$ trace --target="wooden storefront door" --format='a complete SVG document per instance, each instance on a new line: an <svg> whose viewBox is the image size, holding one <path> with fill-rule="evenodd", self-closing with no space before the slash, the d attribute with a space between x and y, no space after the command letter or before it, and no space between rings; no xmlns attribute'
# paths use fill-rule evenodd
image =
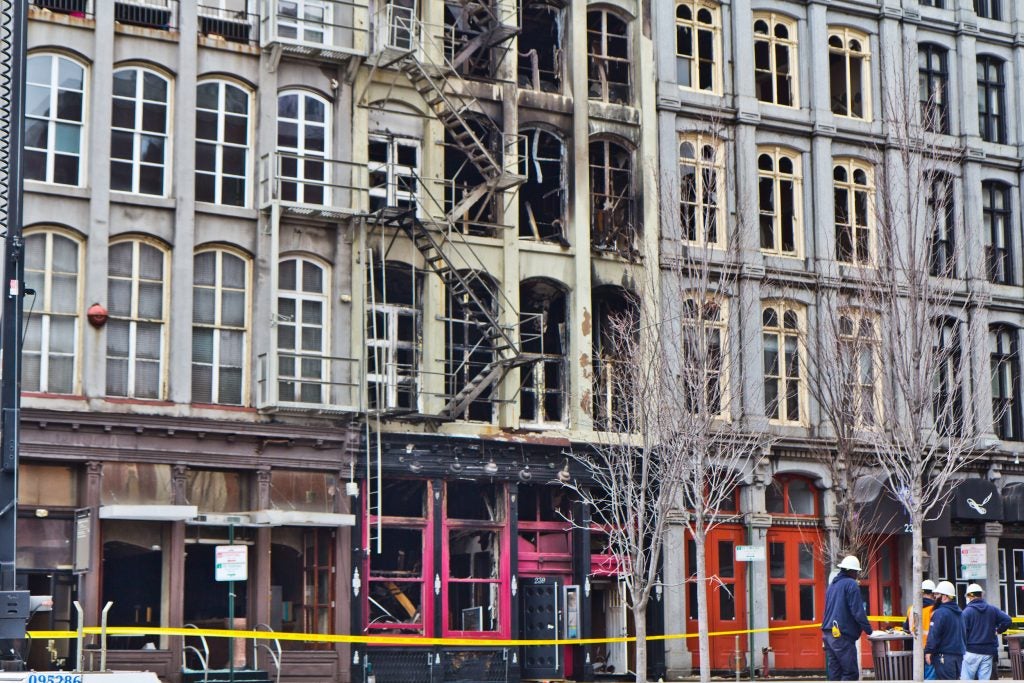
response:
<svg viewBox="0 0 1024 683"><path fill-rule="evenodd" d="M775 655L775 668L785 670L819 670L825 668L820 629L811 626L819 620L823 612L826 575L821 559L822 535L818 529L799 528L795 529L770 529L767 536L767 558L769 626L773 628L802 626L806 628L770 632L769 643Z"/></svg>

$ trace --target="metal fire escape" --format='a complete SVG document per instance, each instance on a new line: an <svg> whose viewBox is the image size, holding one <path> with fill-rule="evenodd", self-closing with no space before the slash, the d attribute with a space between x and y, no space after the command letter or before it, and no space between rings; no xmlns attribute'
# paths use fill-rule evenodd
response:
<svg viewBox="0 0 1024 683"><path fill-rule="evenodd" d="M506 44L519 31L513 16L505 17L489 0L462 0L447 7L455 13L452 27L447 26L444 44L434 41L411 9L388 3L385 23L387 36L373 58L374 68L395 68L405 75L449 134L450 140L477 170L483 181L469 190L446 212L419 182L416 210L384 209L374 217L378 225L396 227L407 236L422 256L426 267L444 282L450 297L461 299L467 319L478 328L484 343L489 344L494 356L464 385L448 398L442 414L455 418L486 391L500 383L511 369L534 361L523 356L518 326L500 323L502 309L511 310L511 303L496 286L477 269L461 270L454 264L474 264L471 246L464 239L455 221L466 209L523 183L524 178L509 167L507 152L517 144L518 136L506 136L501 127L487 114L461 73L476 60L488 58L487 52Z"/></svg>

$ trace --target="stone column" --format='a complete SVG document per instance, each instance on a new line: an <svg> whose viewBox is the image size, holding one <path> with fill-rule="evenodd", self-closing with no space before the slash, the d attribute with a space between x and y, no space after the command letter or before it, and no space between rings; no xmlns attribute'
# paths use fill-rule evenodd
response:
<svg viewBox="0 0 1024 683"><path fill-rule="evenodd" d="M687 612L686 597L687 593L686 540L685 528L678 512L669 517L665 534L663 553L664 579L665 585L663 599L666 634L681 634L686 632ZM692 674L693 663L687 639L678 638L666 641L666 675L669 680L680 680Z"/></svg>

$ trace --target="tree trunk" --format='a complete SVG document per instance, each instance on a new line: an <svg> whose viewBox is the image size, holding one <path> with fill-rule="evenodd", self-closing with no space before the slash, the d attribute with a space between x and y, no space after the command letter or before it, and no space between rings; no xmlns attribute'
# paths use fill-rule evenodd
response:
<svg viewBox="0 0 1024 683"><path fill-rule="evenodd" d="M916 626L913 643L913 681L924 681L924 667L922 634L926 625L922 623L923 596L920 588L923 578L922 554L923 544L923 515L919 513L912 513L912 589L913 593L912 610Z"/></svg>
<svg viewBox="0 0 1024 683"><path fill-rule="evenodd" d="M646 604L638 606L634 606L632 611L633 615L636 638L635 651L635 679L636 683L647 683L647 645Z"/></svg>
<svg viewBox="0 0 1024 683"><path fill-rule="evenodd" d="M697 605L699 670L701 683L707 683L711 677L710 648L708 609L708 585L706 565L706 533L702 530L697 530L694 536L696 563Z"/></svg>

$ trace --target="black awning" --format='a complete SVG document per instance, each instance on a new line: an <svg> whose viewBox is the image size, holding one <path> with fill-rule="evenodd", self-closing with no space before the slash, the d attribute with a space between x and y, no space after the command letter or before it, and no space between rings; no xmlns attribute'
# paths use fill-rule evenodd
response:
<svg viewBox="0 0 1024 683"><path fill-rule="evenodd" d="M1004 515L1003 498L994 483L983 477L973 477L957 482L953 495L952 501L953 517L958 520L971 521L1002 521Z"/></svg>
<svg viewBox="0 0 1024 683"><path fill-rule="evenodd" d="M1008 522L1024 522L1024 483L1014 483L1004 487L1002 492L1003 508L1003 521Z"/></svg>
<svg viewBox="0 0 1024 683"><path fill-rule="evenodd" d="M910 534L910 518L905 508L879 478L869 475L861 477L855 484L854 492L858 513L858 518L862 525L862 530L868 533L883 534ZM940 511L933 511L923 525L922 533L926 537L939 537L951 535L951 506L947 505Z"/></svg>

